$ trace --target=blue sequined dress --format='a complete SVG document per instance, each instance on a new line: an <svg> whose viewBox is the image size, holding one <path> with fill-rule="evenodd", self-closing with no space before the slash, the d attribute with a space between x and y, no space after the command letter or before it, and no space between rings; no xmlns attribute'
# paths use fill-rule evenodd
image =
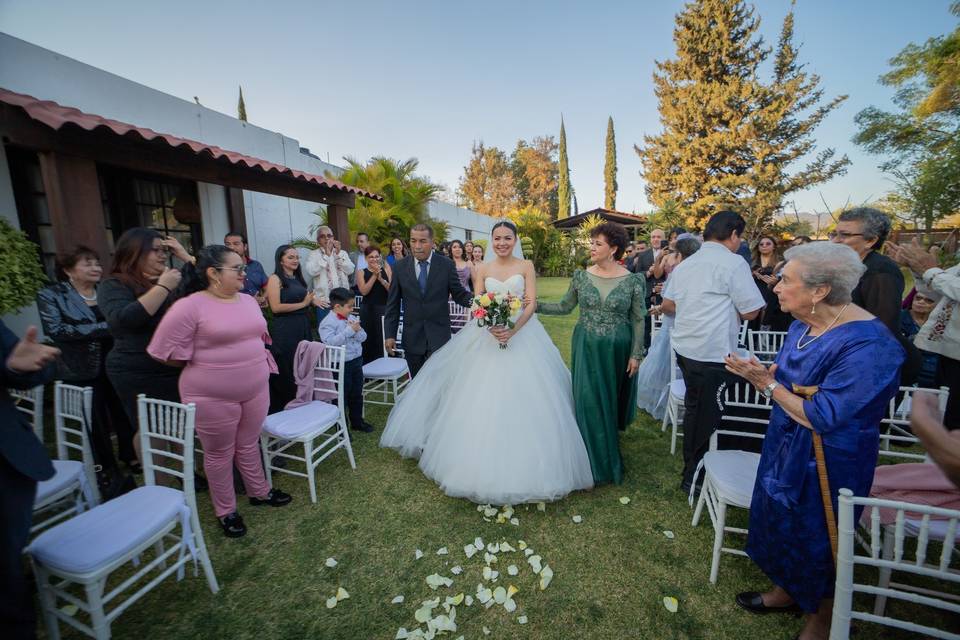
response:
<svg viewBox="0 0 960 640"><path fill-rule="evenodd" d="M882 322L875 320L850 322L834 328L798 350L797 341L807 325L794 321L777 360L776 380L790 389L792 384L818 387L812 399L804 401L805 415L822 438L835 514L839 488L849 488L858 496L869 495L879 450L879 425L891 397L896 393L905 352ZM835 579L810 430L793 420L775 403L764 443L751 505L746 553L775 584L785 589L803 610L815 613L822 599L832 597Z"/></svg>

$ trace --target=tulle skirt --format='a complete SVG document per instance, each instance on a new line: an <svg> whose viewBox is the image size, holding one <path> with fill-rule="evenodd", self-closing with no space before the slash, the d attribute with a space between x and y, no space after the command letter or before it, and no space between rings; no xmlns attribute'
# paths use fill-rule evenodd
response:
<svg viewBox="0 0 960 640"><path fill-rule="evenodd" d="M658 420L662 420L665 414L668 396L668 385L670 381L670 366L671 362L670 351L670 337L673 324L673 317L664 315L664 320L660 329L654 337L648 350L647 355L641 363L636 376L637 392L637 406Z"/></svg>
<svg viewBox="0 0 960 640"><path fill-rule="evenodd" d="M391 412L380 443L406 457L419 458L419 466L425 475L434 480L447 495L465 498L478 503L503 504L558 500L572 491L593 487L593 480L587 452L576 423L571 390L571 377L559 353L535 315L510 341L507 349L500 349L494 337L471 321L428 360Z"/></svg>

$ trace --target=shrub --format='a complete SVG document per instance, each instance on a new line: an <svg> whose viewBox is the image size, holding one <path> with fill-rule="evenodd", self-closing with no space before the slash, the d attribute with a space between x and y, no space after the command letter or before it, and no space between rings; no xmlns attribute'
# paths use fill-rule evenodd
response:
<svg viewBox="0 0 960 640"><path fill-rule="evenodd" d="M0 217L0 246L4 247L0 255L0 315L13 313L34 302L37 292L46 285L47 279L41 266L39 248L36 244L29 240L23 232L14 228L5 220Z"/></svg>

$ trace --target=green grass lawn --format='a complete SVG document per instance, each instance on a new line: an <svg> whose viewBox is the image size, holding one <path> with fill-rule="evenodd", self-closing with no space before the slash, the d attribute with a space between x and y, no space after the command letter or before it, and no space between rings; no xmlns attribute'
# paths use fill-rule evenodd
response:
<svg viewBox="0 0 960 640"><path fill-rule="evenodd" d="M424 599L475 592L483 565L482 553L467 559L462 548L479 536L486 542L524 540L556 572L552 584L541 592L522 553L499 554L500 585L515 584L517 611L510 615L501 607L457 606L458 631L446 638L643 638L792 638L802 622L789 616L754 616L735 607L734 594L767 585L763 575L745 558L724 555L716 587L707 582L713 531L706 514L697 529L690 526L692 512L679 488L681 458L669 456L669 440L658 423L643 413L621 438L627 473L625 483L575 494L539 512L533 505L516 507L519 526L486 522L471 502L446 497L412 462L376 445L388 412L372 408L367 415L379 432L353 436L358 468L353 472L341 451L318 469L319 503L311 505L305 480L281 475L276 484L296 497L292 505L282 510L239 505L250 531L244 539L228 540L219 532L207 494L198 496L204 533L222 591L211 595L202 576L166 581L113 623L114 637L157 640L191 638L256 638L393 639L399 627L416 628L414 613ZM565 358L569 361L570 339L577 316L541 318ZM539 279L539 296L556 299L566 290L566 279ZM453 579L452 587L431 591L424 579L435 572ZM342 586L351 596L330 610L324 602ZM863 624L859 638L902 637L906 635L880 635L878 627ZM671 614L662 604L665 596L678 598L679 610ZM747 524L743 513L733 513L731 524ZM893 611L920 619L908 609L892 605ZM517 577L506 575L511 562L521 569ZM336 569L324 566L328 556L337 559ZM391 604L391 598L404 594L404 604ZM450 573L455 564L464 567L461 576ZM440 547L447 547L450 555L436 555ZM519 615L527 616L528 624L517 624ZM64 638L77 637L74 631L64 630ZM572 515L582 515L582 523L574 524ZM728 545L743 544L728 537ZM425 557L414 559L418 548Z"/></svg>

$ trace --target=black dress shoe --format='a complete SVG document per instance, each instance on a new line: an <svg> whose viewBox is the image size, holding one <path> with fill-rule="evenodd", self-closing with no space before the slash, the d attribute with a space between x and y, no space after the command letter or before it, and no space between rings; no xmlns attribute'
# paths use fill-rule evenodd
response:
<svg viewBox="0 0 960 640"><path fill-rule="evenodd" d="M281 507L289 504L292 500L292 496L275 488L270 490L266 498L249 497L249 502L251 506L262 506L267 505L275 507Z"/></svg>
<svg viewBox="0 0 960 640"><path fill-rule="evenodd" d="M374 431L374 427L368 423L362 421L359 426L351 426L352 430L360 431L365 433L369 433Z"/></svg>
<svg viewBox="0 0 960 640"><path fill-rule="evenodd" d="M798 617L803 613L802 609L795 603L786 606L774 607L767 606L763 603L762 594L759 592L743 592L736 595L736 603L742 608L756 614L781 613L791 613Z"/></svg>
<svg viewBox="0 0 960 640"><path fill-rule="evenodd" d="M125 463L131 473L135 475L142 475L143 471L142 466L139 462L135 460L125 461Z"/></svg>
<svg viewBox="0 0 960 640"><path fill-rule="evenodd" d="M219 519L221 525L223 529L225 536L231 538L238 538L246 535L247 529L239 513L235 511Z"/></svg>

